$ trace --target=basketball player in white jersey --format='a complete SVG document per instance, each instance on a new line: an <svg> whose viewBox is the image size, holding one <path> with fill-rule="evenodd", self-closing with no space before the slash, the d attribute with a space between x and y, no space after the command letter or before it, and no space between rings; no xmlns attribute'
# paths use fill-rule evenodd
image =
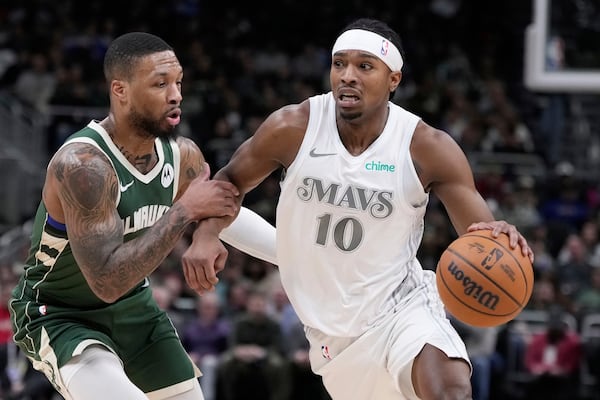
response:
<svg viewBox="0 0 600 400"><path fill-rule="evenodd" d="M215 177L235 184L242 194L248 192L280 166L285 170L277 212L276 258L285 290L303 323L311 345L310 358L313 371L322 376L326 387L334 400L441 399L471 399L470 363L463 343L448 321L436 289L434 273L423 269L416 257L423 231L424 217L430 193L434 193L443 203L458 234L485 228L509 236L512 248L520 246L522 253L533 261L533 254L525 239L514 226L503 221L496 221L475 187L471 169L463 152L449 135L428 125L419 117L388 101L402 80L402 60L399 36L381 21L361 19L346 27L333 46L330 76L331 92L309 98L300 104L283 107L270 115L254 135L239 148L230 161ZM202 221L194 236L194 244L184 256L184 265L204 269L204 274L186 277L191 286L201 292L210 288L216 277L211 260L204 256L211 247L218 246L217 235L226 223L222 218Z"/></svg>

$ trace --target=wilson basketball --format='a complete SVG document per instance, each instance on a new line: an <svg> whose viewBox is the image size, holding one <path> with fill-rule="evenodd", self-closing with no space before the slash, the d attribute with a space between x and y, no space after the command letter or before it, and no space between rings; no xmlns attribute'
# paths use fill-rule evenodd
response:
<svg viewBox="0 0 600 400"><path fill-rule="evenodd" d="M533 270L530 260L522 255L520 246L510 249L508 235L502 233L495 239L491 234L492 230L479 230L464 234L451 243L441 255L436 272L436 278L439 294L449 313L463 322L473 326L484 327L498 326L511 320L518 315L528 302L532 293L534 280Z"/></svg>

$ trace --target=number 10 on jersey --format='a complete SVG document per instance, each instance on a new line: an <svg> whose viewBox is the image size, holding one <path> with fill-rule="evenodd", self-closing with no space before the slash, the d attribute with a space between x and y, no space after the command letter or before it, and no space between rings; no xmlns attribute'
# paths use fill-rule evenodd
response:
<svg viewBox="0 0 600 400"><path fill-rule="evenodd" d="M362 225L358 219L351 217L344 217L337 221L332 221L332 214L327 213L317 217L317 229L316 244L325 247L331 234L334 245L343 252L352 252L359 246L363 238L363 229Z"/></svg>

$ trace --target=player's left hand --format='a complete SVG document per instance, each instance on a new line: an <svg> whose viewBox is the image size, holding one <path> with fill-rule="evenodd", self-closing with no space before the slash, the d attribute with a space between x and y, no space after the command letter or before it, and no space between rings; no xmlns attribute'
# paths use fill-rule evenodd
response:
<svg viewBox="0 0 600 400"><path fill-rule="evenodd" d="M492 230L492 236L497 237L502 233L509 236L509 245L514 249L518 245L520 245L523 256L528 257L533 265L534 259L534 255L533 251L529 246L524 236L519 232L515 226L503 220L498 221L482 222L473 223L468 227L467 231L470 232L478 230Z"/></svg>
<svg viewBox="0 0 600 400"><path fill-rule="evenodd" d="M228 255L228 251L218 237L213 235L206 235L196 232L192 243L182 256L182 263L184 275L187 283L191 289L201 295L214 289L219 280L217 275L224 267Z"/></svg>

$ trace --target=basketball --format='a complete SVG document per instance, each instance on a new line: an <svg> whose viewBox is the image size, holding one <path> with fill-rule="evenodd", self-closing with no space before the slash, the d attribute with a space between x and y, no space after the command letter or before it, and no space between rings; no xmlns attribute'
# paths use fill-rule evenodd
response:
<svg viewBox="0 0 600 400"><path fill-rule="evenodd" d="M436 271L436 281L440 296L449 313L459 320L472 326L483 327L498 326L511 320L517 316L528 302L532 293L534 280L532 264L528 258L522 255L520 246L510 249L508 235L502 234L494 238L491 230L479 230L464 234L452 242L441 255Z"/></svg>

